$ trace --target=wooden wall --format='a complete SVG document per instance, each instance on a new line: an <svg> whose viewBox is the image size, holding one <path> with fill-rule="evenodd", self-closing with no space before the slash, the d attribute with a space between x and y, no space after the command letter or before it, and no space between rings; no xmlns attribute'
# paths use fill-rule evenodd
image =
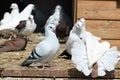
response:
<svg viewBox="0 0 120 80"><path fill-rule="evenodd" d="M120 0L74 0L74 22L75 22L81 18L82 18L82 17L86 19L86 23L87 31L89 31L93 33L95 35L100 37L104 40L108 40L111 44L113 46L117 46L120 51Z"/></svg>

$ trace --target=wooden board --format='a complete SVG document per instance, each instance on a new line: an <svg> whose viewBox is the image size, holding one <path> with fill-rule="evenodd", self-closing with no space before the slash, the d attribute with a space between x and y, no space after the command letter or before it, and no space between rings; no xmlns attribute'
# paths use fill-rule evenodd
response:
<svg viewBox="0 0 120 80"><path fill-rule="evenodd" d="M108 41L110 43L111 47L116 46L119 52L120 51L120 47L119 43L120 45L120 40L105 40L103 41ZM120 67L119 66L119 68L120 68Z"/></svg>
<svg viewBox="0 0 120 80"><path fill-rule="evenodd" d="M95 35L100 37L104 39L120 39L120 21L110 21L104 20L106 21L102 20L86 20L86 25L87 31L88 31L94 34ZM77 21L79 20L78 18Z"/></svg>
<svg viewBox="0 0 120 80"><path fill-rule="evenodd" d="M117 2L114 0L110 1L106 0L102 0L90 1L85 1L77 0L77 8L76 6L77 10L77 18L79 18L83 17L87 19L103 19L101 20L106 19L112 20L110 19L116 20L120 20L120 14L119 16L120 12L120 8L117 8Z"/></svg>

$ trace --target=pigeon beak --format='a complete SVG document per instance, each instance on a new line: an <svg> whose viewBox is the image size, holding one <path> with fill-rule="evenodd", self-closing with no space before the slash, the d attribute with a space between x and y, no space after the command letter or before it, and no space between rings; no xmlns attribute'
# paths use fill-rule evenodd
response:
<svg viewBox="0 0 120 80"><path fill-rule="evenodd" d="M33 10L35 10L35 6L33 6Z"/></svg>

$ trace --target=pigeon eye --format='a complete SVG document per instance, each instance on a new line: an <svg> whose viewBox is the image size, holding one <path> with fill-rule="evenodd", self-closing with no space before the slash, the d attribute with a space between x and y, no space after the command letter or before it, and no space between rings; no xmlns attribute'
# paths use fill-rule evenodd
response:
<svg viewBox="0 0 120 80"><path fill-rule="evenodd" d="M52 29L51 25L50 28Z"/></svg>

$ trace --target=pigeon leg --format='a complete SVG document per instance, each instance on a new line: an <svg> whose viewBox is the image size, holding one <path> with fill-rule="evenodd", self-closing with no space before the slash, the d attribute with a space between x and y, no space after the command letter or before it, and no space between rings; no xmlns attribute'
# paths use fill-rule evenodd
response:
<svg viewBox="0 0 120 80"><path fill-rule="evenodd" d="M47 61L48 66L45 66L45 64L42 64L42 69L50 68L51 66Z"/></svg>
<svg viewBox="0 0 120 80"><path fill-rule="evenodd" d="M96 63L93 65L93 69L91 75L92 78L96 78L98 75L98 64Z"/></svg>
<svg viewBox="0 0 120 80"><path fill-rule="evenodd" d="M47 62L49 69L51 67L50 63Z"/></svg>
<svg viewBox="0 0 120 80"><path fill-rule="evenodd" d="M42 69L45 69L46 68L44 63L43 65L42 63Z"/></svg>

